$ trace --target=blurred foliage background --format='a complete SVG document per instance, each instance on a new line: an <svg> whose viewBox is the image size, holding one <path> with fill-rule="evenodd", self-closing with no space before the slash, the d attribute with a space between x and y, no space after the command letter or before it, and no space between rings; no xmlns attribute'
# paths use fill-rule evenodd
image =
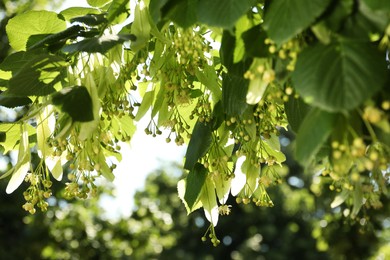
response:
<svg viewBox="0 0 390 260"><path fill-rule="evenodd" d="M197 211L188 216L177 194L176 184L180 176L169 174L178 171L178 165L166 165L160 170L149 175L143 190L137 192L134 199L136 208L131 216L127 218L107 219L105 212L99 202L102 196L112 196L113 187L109 184L102 188L96 197L85 200L68 201L54 199L64 196L55 196L49 199L50 206L48 212L29 215L22 207L23 200L22 188L9 195L5 193L6 181L0 181L0 259L192 259L364 259L390 259L390 206L388 199L381 209L370 212L362 212L358 219L347 218L348 209L340 207L333 209L329 206L333 197L327 185L318 181L318 176L306 176L296 162L289 159L283 172L285 182L270 190L270 195L276 206L272 208L259 208L252 204L244 205L229 201L232 206L231 214L221 219L216 228L221 244L215 248L209 242L201 243L201 238L206 231L208 225L202 211ZM43 0L25 1L0 0L0 62L10 50L5 32L6 22L17 13L34 8L42 8L50 3L53 8L60 5L61 1L56 2ZM63 183L54 183L53 193L62 193L64 187ZM2 160L10 166L9 155L2 155ZM0 114L1 121L5 121L7 114ZM292 140L292 136L286 136L287 144ZM288 154L289 145L284 150Z"/></svg>
<svg viewBox="0 0 390 260"><path fill-rule="evenodd" d="M244 205L231 200L232 210L230 214L220 219L216 231L221 244L214 248L210 242L202 242L201 238L209 226L203 212L199 210L187 216L185 209L177 195L176 186L179 176L171 173L178 172L179 165L168 164L148 176L144 189L137 192L134 198L136 207L130 217L119 217L108 220L106 212L99 203L102 196L112 196L113 187L109 184L105 185L94 199L68 201L54 199L64 197L55 195L49 199L50 206L48 212L30 215L22 209L23 196L20 189L10 195L5 194L5 181L0 182L0 216L0 259L238 259L387 259L390 255L390 210L389 203L385 203L383 209L364 212L360 218L353 219L344 216L346 208L339 207L330 209L331 197L328 186L319 186L316 177L304 175L302 169L292 160L288 160L284 173L285 182L273 188L269 193L275 204L274 208L260 208L252 204ZM64 184L56 182L52 192L63 192Z"/></svg>

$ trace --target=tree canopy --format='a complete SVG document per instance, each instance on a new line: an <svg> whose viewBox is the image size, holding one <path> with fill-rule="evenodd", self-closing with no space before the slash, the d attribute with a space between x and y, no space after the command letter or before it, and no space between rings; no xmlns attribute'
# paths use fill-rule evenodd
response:
<svg viewBox="0 0 390 260"><path fill-rule="evenodd" d="M85 198L96 192L95 178L102 176L112 182L116 165L108 161L109 156L121 160L120 142L129 142L137 127L145 128L145 133L153 137L167 133L165 141L188 146L183 167L189 173L178 184L178 194L189 213L203 207L210 224L207 236L215 246L220 243L214 230L220 215L228 215L231 209L227 202L230 194L239 202L269 207L275 206L267 189L283 181L286 171L281 131L289 130L295 133L294 156L306 171L319 176L315 194L323 194L326 186L334 192L330 208L343 207L345 216L363 220L367 208L381 208L383 199L388 197L390 149L390 102L388 61L390 42L390 5L388 1L370 0L300 0L246 1L208 0L143 0L130 3L126 0L88 0L89 7L71 7L58 13L44 10L29 10L9 19L5 29L13 51L0 63L0 105L9 108L24 108L17 120L0 123L0 144L5 152L18 151L17 163L0 178L10 178L5 192L11 193L24 182L28 183L23 208L30 213L47 210L53 179L61 181L65 165L72 170L67 176L65 196L69 198ZM39 158L38 163L32 163L32 152L36 152ZM144 126L137 122L145 118L150 122Z"/></svg>

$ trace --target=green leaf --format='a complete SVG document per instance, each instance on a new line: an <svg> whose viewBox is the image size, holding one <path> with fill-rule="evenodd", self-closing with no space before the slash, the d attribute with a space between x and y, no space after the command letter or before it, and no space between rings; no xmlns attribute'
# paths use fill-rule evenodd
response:
<svg viewBox="0 0 390 260"><path fill-rule="evenodd" d="M38 55L38 53L33 51L25 52L26 51L22 51L14 53L13 53L7 56L4 60L0 65L0 69L6 71L12 71L13 74L17 72L25 66L25 64L36 58Z"/></svg>
<svg viewBox="0 0 390 260"><path fill-rule="evenodd" d="M332 0L272 0L265 12L264 21L264 26L270 38L278 45L280 45L287 41L297 34L301 32L312 24L318 16L319 16L324 12Z"/></svg>
<svg viewBox="0 0 390 260"><path fill-rule="evenodd" d="M99 53L103 54L105 53L116 45L121 44L126 41L136 40L135 39L134 35L130 34L125 35L104 35L104 36L85 39L79 42L65 46L63 49L64 52L72 53L81 51L89 53Z"/></svg>
<svg viewBox="0 0 390 260"><path fill-rule="evenodd" d="M98 9L86 7L71 7L61 11L60 14L61 15L67 20L69 21L74 18L78 17L82 17L89 14L100 14L100 12Z"/></svg>
<svg viewBox="0 0 390 260"><path fill-rule="evenodd" d="M30 161L31 157L29 145L29 140L28 136L29 136L27 128L27 123L20 125L20 140L18 156L17 162L15 166L13 171L12 176L8 184L6 189L6 193L9 194L16 190L22 183L27 173L30 169Z"/></svg>
<svg viewBox="0 0 390 260"><path fill-rule="evenodd" d="M211 144L212 140L212 133L211 128L209 124L202 123L198 121L195 125L192 134L186 153L185 157L186 157L184 168L191 171L196 164L199 158L205 155Z"/></svg>
<svg viewBox="0 0 390 260"><path fill-rule="evenodd" d="M137 121L139 121L146 113L150 108L153 102L154 98L154 90L153 90L146 92L143 96L142 102L138 110L135 119Z"/></svg>
<svg viewBox="0 0 390 260"><path fill-rule="evenodd" d="M265 43L265 39L267 38L267 35L260 25L256 26L255 26L244 32L243 32L241 36L244 42L245 50L245 56L250 57L268 57L269 54L268 49ZM252 44L255 43L257 44Z"/></svg>
<svg viewBox="0 0 390 260"><path fill-rule="evenodd" d="M190 94L189 94L191 98L197 98L203 95L203 91L202 91L199 89L191 89Z"/></svg>
<svg viewBox="0 0 390 260"><path fill-rule="evenodd" d="M7 95L22 96L22 97L29 96L42 96L47 95L55 91L54 85L61 81L65 76L64 71L66 63L62 57L46 54L41 54L30 60L16 73L13 76L9 81L9 86L7 91Z"/></svg>
<svg viewBox="0 0 390 260"><path fill-rule="evenodd" d="M196 163L192 170L191 170L186 178L186 187L184 196L184 200L185 200L188 206L191 211L193 210L193 207L199 198L207 176L207 170L202 164L198 163Z"/></svg>
<svg viewBox="0 0 390 260"><path fill-rule="evenodd" d="M346 200L349 196L350 192L349 190L344 190L339 194L338 194L332 202L330 206L332 207L330 208L335 208L339 206L346 201Z"/></svg>
<svg viewBox="0 0 390 260"><path fill-rule="evenodd" d="M17 143L20 139L21 135L19 124L3 123L5 124L0 124L0 133L6 134L5 135L5 140L1 141L0 140L0 144L4 149L3 154L5 154L14 149ZM26 125L26 128L29 136L36 133L35 128L30 125Z"/></svg>
<svg viewBox="0 0 390 260"><path fill-rule="evenodd" d="M188 215L192 212L202 207L202 204L200 200L196 200L198 201L193 205L192 209L189 208L186 201L185 201L184 197L186 189L186 179L183 179L178 182L177 187L178 196L181 200L185 206L187 212L187 216Z"/></svg>
<svg viewBox="0 0 390 260"><path fill-rule="evenodd" d="M115 178L115 176L112 171L108 165L106 161L106 158L102 152L97 156L99 156L99 160L100 168L99 173L108 180L108 181L113 182Z"/></svg>
<svg viewBox="0 0 390 260"><path fill-rule="evenodd" d="M110 24L114 24L113 23L117 24L122 22L128 17L128 13L130 1L126 0L113 0L107 12L107 19Z"/></svg>
<svg viewBox="0 0 390 260"><path fill-rule="evenodd" d="M214 1L206 0L199 0L197 13L199 22L207 24L213 26L229 29L233 28L237 20L248 11L252 5L253 1L251 0L243 0L239 1L233 0L212 0Z"/></svg>
<svg viewBox="0 0 390 260"><path fill-rule="evenodd" d="M7 95L0 94L0 106L2 106L10 108L15 108L15 107L27 105L32 103L32 101L30 98L26 97L19 97L5 96Z"/></svg>
<svg viewBox="0 0 390 260"><path fill-rule="evenodd" d="M215 189L214 184L211 178L206 178L205 182L204 183L200 197L200 200L204 209L206 214L206 218L215 226L217 225L219 216L218 213L218 207Z"/></svg>
<svg viewBox="0 0 390 260"><path fill-rule="evenodd" d="M233 62L236 63L240 62L244 57L245 53L245 45L242 36L243 32L244 32L251 28L251 27L253 23L251 19L250 20L247 16L243 16L236 22L235 29L235 36L236 40L235 47L233 55Z"/></svg>
<svg viewBox="0 0 390 260"><path fill-rule="evenodd" d="M131 47L131 49L135 51L135 52L145 47L149 40L150 36L151 28L152 28L149 22L149 13L147 8L142 4L138 4L135 9L134 14L134 19L133 23L131 27L131 32L136 36L136 40L132 42Z"/></svg>
<svg viewBox="0 0 390 260"><path fill-rule="evenodd" d="M245 110L247 109L248 105L246 101L246 97L248 90L248 80L244 79L243 77L237 76L233 74L224 74L222 84L222 103L224 112L229 116L238 116L242 115Z"/></svg>
<svg viewBox="0 0 390 260"><path fill-rule="evenodd" d="M359 183L355 183L353 193L353 207L351 213L351 217L356 217L364 203L364 198L361 184L358 182Z"/></svg>
<svg viewBox="0 0 390 260"><path fill-rule="evenodd" d="M87 0L87 2L90 6L95 7L101 7L112 1L113 0Z"/></svg>
<svg viewBox="0 0 390 260"><path fill-rule="evenodd" d="M92 14L88 13L88 14L81 16L74 17L70 19L70 22L73 23L77 22L82 23L89 26L95 26L100 25L104 23L107 23L106 15L104 14Z"/></svg>
<svg viewBox="0 0 390 260"><path fill-rule="evenodd" d="M28 11L28 12L18 15L11 19L9 21L6 27L6 31L9 39L10 44L14 50L18 51L26 49L26 45L29 37L33 35L57 33L66 29L66 22L60 18L55 12L45 11Z"/></svg>
<svg viewBox="0 0 390 260"><path fill-rule="evenodd" d="M53 104L57 106L60 106L62 111L68 113L71 118L75 121L84 122L90 121L94 119L92 108L92 100L89 94L87 89L83 86L74 86L76 87L66 88L53 94L51 99Z"/></svg>
<svg viewBox="0 0 390 260"><path fill-rule="evenodd" d="M197 0L193 0L173 1L171 0L161 8L163 18L166 19L166 18L172 21L181 27L187 28L196 23L197 19L197 15L196 11L197 7ZM156 5L153 6L156 7Z"/></svg>
<svg viewBox="0 0 390 260"><path fill-rule="evenodd" d="M230 190L232 178L230 178L226 179L222 174L219 174L214 177L213 178L215 185L215 190L220 203L223 204L225 204L227 200Z"/></svg>
<svg viewBox="0 0 390 260"><path fill-rule="evenodd" d="M298 130L307 113L310 111L310 106L303 102L304 101L300 98L295 98L291 95L288 100L284 105L285 107L285 111L290 128L296 133L298 133Z"/></svg>
<svg viewBox="0 0 390 260"><path fill-rule="evenodd" d="M262 147L266 152L267 156L272 156L279 165L286 160L286 157L280 148L280 144L279 137L274 134L271 134L271 137L268 139L263 140L261 143Z"/></svg>
<svg viewBox="0 0 390 260"><path fill-rule="evenodd" d="M313 105L329 111L342 111L354 109L372 96L383 87L387 76L386 63L383 55L378 51L372 47L369 43L348 41L335 43L325 46L320 44L307 48L299 55L295 70L292 76L293 83L298 93L309 103Z"/></svg>
<svg viewBox="0 0 390 260"><path fill-rule="evenodd" d="M150 15L154 23L159 23L162 18L162 10L161 10L168 1L169 0L150 0L149 7Z"/></svg>
<svg viewBox="0 0 390 260"><path fill-rule="evenodd" d="M54 52L60 49L64 45L66 40L69 39L74 39L78 36L85 32L85 31L84 27L78 25L74 25L58 33L54 34L32 35L28 40L27 44L27 48L29 51L44 47L47 47L50 52Z"/></svg>
<svg viewBox="0 0 390 260"><path fill-rule="evenodd" d="M204 66L203 70L196 70L195 74L200 83L201 83L206 86L206 88L210 90L212 94L213 100L216 102L220 100L221 96L222 93L221 88L218 82L218 78L216 73L214 67L207 65L205 66Z"/></svg>
<svg viewBox="0 0 390 260"><path fill-rule="evenodd" d="M390 11L390 1L384 0L363 0L364 3L373 10L382 10Z"/></svg>
<svg viewBox="0 0 390 260"><path fill-rule="evenodd" d="M313 108L306 116L299 129L298 133L296 137L296 149L295 154L296 158L300 163L304 165L308 165L312 160L326 140L327 140L333 129L336 115L316 108Z"/></svg>

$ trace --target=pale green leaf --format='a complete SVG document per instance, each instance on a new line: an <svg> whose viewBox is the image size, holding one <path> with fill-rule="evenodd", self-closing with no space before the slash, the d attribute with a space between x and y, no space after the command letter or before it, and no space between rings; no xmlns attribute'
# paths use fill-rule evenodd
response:
<svg viewBox="0 0 390 260"><path fill-rule="evenodd" d="M143 95L143 97L142 102L139 108L135 117L135 120L138 121L142 118L151 107L152 104L154 99L154 90L152 90L147 92Z"/></svg>
<svg viewBox="0 0 390 260"><path fill-rule="evenodd" d="M197 78L205 87L211 91L213 100L216 104L221 98L222 93L218 78L215 69L211 66L207 65L205 66L204 66L203 70L196 70L195 74Z"/></svg>
<svg viewBox="0 0 390 260"><path fill-rule="evenodd" d="M332 207L330 208L335 208L339 206L345 202L348 197L350 193L350 191L348 190L343 190L342 192L337 195L330 205Z"/></svg>
<svg viewBox="0 0 390 260"><path fill-rule="evenodd" d="M235 34L236 41L235 46L233 57L233 63L237 63L241 61L244 57L245 53L245 46L244 41L242 37L242 34L250 28L253 24L251 19L250 19L246 16L242 16L237 22L235 26L236 27Z"/></svg>
<svg viewBox="0 0 390 260"><path fill-rule="evenodd" d="M95 7L101 7L107 4L113 0L87 0L87 2L90 6Z"/></svg>
<svg viewBox="0 0 390 260"><path fill-rule="evenodd" d="M66 29L66 23L64 20L60 19L57 13L48 11L36 11L34 10L18 15L11 19L9 21L6 27L6 31L9 39L10 44L14 50L18 51L21 50L26 50L26 45L30 36L35 35L44 34L48 34L57 33Z"/></svg>
<svg viewBox="0 0 390 260"><path fill-rule="evenodd" d="M52 106L45 106L37 116L37 125L36 129L37 141L37 149L38 155L42 158L44 158L52 154L53 150L48 144L47 139L53 134L55 125L55 119Z"/></svg>
<svg viewBox="0 0 390 260"><path fill-rule="evenodd" d="M112 24L116 24L124 22L125 20L128 16L128 12L130 1L126 0L113 0L107 12L107 18L108 22Z"/></svg>
<svg viewBox="0 0 390 260"><path fill-rule="evenodd" d="M21 134L19 124L4 123L6 124L0 124L0 132L5 133L6 137L4 142L0 142L0 145L3 146L4 150L4 154L8 153L11 150L15 149L15 147L16 143L20 140ZM35 128L30 125L26 125L25 127L28 131L28 135L31 135L35 133Z"/></svg>
<svg viewBox="0 0 390 260"><path fill-rule="evenodd" d="M61 180L63 176L63 169L62 164L64 164L67 162L65 153L64 153L59 157L47 156L45 159L45 163L52 175L57 181L61 181Z"/></svg>
<svg viewBox="0 0 390 260"><path fill-rule="evenodd" d="M184 198L186 187L186 179L183 179L179 181L177 185L178 196L181 200L185 206L187 212L187 216L188 215L192 212L202 207L202 204L200 200L198 200L192 208L192 210L188 207L187 203Z"/></svg>
<svg viewBox="0 0 390 260"><path fill-rule="evenodd" d="M20 130L21 136L19 148L17 164L14 167L14 171L10 180L6 188L6 193L9 194L16 190L22 183L27 173L30 169L30 161L31 157L29 147L28 130L27 132L26 124L22 125L20 125Z"/></svg>
<svg viewBox="0 0 390 260"><path fill-rule="evenodd" d="M112 171L108 165L106 161L106 158L102 152L100 152L98 156L99 156L99 162L100 168L99 173L108 180L108 181L113 182L115 178L115 176Z"/></svg>
<svg viewBox="0 0 390 260"><path fill-rule="evenodd" d="M226 179L224 175L222 174L218 174L217 176L213 176L213 178L215 186L216 193L220 203L223 204L227 201L231 185L231 178Z"/></svg>
<svg viewBox="0 0 390 260"><path fill-rule="evenodd" d="M210 178L206 178L205 183L204 183L200 197L200 201L201 201L206 214L206 218L215 226L217 225L218 221L219 214L218 213L218 206L217 201L214 184Z"/></svg>
<svg viewBox="0 0 390 260"><path fill-rule="evenodd" d="M135 52L145 47L150 37L151 26L149 23L149 14L148 10L143 1L142 1L135 7L134 16L134 21L131 28L131 32L136 36L136 40L131 43L131 49L135 51Z"/></svg>
<svg viewBox="0 0 390 260"><path fill-rule="evenodd" d="M60 13L66 20L70 20L73 18L84 16L90 14L100 14L100 12L98 9L86 7L71 7L61 11Z"/></svg>
<svg viewBox="0 0 390 260"><path fill-rule="evenodd" d="M246 161L246 156L241 156L243 157L238 158L236 163L236 167L234 173L234 178L232 179L231 186L231 193L234 197L235 196L242 190L246 183L246 175L247 174L243 173L242 168L243 163Z"/></svg>

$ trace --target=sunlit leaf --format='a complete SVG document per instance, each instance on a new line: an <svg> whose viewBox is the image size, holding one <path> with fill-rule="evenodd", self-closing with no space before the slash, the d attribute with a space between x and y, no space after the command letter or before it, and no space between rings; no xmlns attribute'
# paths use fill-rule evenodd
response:
<svg viewBox="0 0 390 260"><path fill-rule="evenodd" d="M243 163L246 161L246 156L243 156L237 159L235 170L234 173L234 178L232 179L231 186L231 192L232 196L236 196L242 189L245 185L246 181L246 175L247 174L243 173L242 168Z"/></svg>
<svg viewBox="0 0 390 260"><path fill-rule="evenodd" d="M70 7L68 8L63 10L59 13L67 20L70 20L77 17L82 17L89 14L100 14L100 12L99 10L95 8L85 7Z"/></svg>
<svg viewBox="0 0 390 260"><path fill-rule="evenodd" d="M335 208L339 206L346 201L347 198L349 197L350 191L345 189L341 193L337 195L330 205L332 207L330 208Z"/></svg>
<svg viewBox="0 0 390 260"><path fill-rule="evenodd" d="M146 92L143 96L142 102L138 110L135 119L137 121L139 121L146 113L151 107L152 104L154 99L154 90L153 90Z"/></svg>
<svg viewBox="0 0 390 260"><path fill-rule="evenodd" d="M0 124L0 132L4 133L5 135L5 140L1 142L0 143L1 147L2 145L4 149L4 154L8 153L9 151L14 149L21 136L20 128L18 124L5 123L1 123L3 124ZM25 127L28 133L28 135L31 135L35 133L35 128L30 125L27 124Z"/></svg>
<svg viewBox="0 0 390 260"><path fill-rule="evenodd" d="M126 0L113 0L107 12L107 21L111 23L111 24L120 23L124 21L128 16L128 12L130 1Z"/></svg>
<svg viewBox="0 0 390 260"><path fill-rule="evenodd" d="M220 203L222 204L226 203L226 202L228 198L232 179L230 178L226 179L221 173L213 178L215 186L215 191L217 195L217 197Z"/></svg>
<svg viewBox="0 0 390 260"><path fill-rule="evenodd" d="M113 0L87 0L87 2L90 6L95 7L101 7L107 4Z"/></svg>
<svg viewBox="0 0 390 260"><path fill-rule="evenodd" d="M136 40L131 43L131 49L135 51L137 51L143 48L147 43L150 37L151 26L149 22L149 15L148 10L143 1L138 5L136 7L134 13L134 21L131 27L131 32L135 35L136 39Z"/></svg>
<svg viewBox="0 0 390 260"><path fill-rule="evenodd" d="M213 99L215 102L220 100L222 92L221 87L218 82L218 78L214 68L211 66L205 66L202 71L198 69L195 73L197 79L211 91Z"/></svg>
<svg viewBox="0 0 390 260"><path fill-rule="evenodd" d="M201 201L206 214L206 218L215 226L217 225L218 221L219 214L218 213L218 206L217 201L214 184L210 178L206 178L206 179L202 188L202 191L200 197L200 201Z"/></svg>
<svg viewBox="0 0 390 260"><path fill-rule="evenodd" d="M183 180L178 181L177 186L178 196L181 200L185 206L187 212L187 216L188 215L192 212L202 207L202 204L200 200L198 200L192 208L192 210L188 207L187 203L184 198L186 187L186 179L181 179Z"/></svg>
<svg viewBox="0 0 390 260"><path fill-rule="evenodd" d="M6 193L9 194L16 190L22 183L23 182L26 175L30 169L30 161L31 157L30 153L29 146L28 132L25 126L26 125L20 125L20 135L21 133L20 142L18 156L17 164L14 166L14 170L12 174L12 176L6 188Z"/></svg>
<svg viewBox="0 0 390 260"><path fill-rule="evenodd" d="M64 20L60 19L58 14L54 12L46 11L36 11L34 10L18 15L11 19L9 21L6 27L7 35L9 39L10 44L14 50L18 51L26 49L26 45L29 37L33 35L57 33L66 29L66 23Z"/></svg>

